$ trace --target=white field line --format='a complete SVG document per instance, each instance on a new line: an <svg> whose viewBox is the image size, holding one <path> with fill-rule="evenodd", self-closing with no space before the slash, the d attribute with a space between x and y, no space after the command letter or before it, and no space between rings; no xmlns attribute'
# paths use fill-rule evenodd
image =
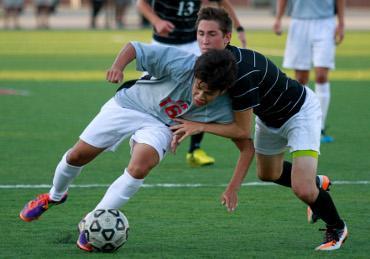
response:
<svg viewBox="0 0 370 259"><path fill-rule="evenodd" d="M226 184L186 184L158 183L160 184L143 184L142 187L145 188L192 188L213 187L226 187ZM0 189L26 189L47 188L51 188L51 185L45 184L34 184L30 185L26 184L22 184L8 185L0 184ZM333 181L332 184L335 185L366 185L370 184L370 181L362 180L356 181ZM72 184L69 188L103 188L109 187L109 184ZM242 186L278 186L274 183L262 182L249 182L247 183L243 183Z"/></svg>

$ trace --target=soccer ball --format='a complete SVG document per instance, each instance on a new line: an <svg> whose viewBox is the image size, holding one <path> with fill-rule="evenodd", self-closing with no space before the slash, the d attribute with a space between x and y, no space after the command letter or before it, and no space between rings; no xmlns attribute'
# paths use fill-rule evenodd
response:
<svg viewBox="0 0 370 259"><path fill-rule="evenodd" d="M99 209L91 212L87 214L83 220L79 224L79 229L80 233L83 231L87 240L94 248L94 250L104 252L111 252L115 251L125 244L128 238L129 224L127 219L125 215L120 211L116 209Z"/></svg>

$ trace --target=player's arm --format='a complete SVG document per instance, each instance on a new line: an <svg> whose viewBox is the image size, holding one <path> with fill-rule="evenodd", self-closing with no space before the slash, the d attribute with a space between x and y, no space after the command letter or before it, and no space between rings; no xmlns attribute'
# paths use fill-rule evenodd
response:
<svg viewBox="0 0 370 259"><path fill-rule="evenodd" d="M273 32L274 30L275 34L280 35L282 34L282 28L281 24L282 22L282 18L284 15L287 3L287 0L277 0L276 5L276 14L275 21L273 25Z"/></svg>
<svg viewBox="0 0 370 259"><path fill-rule="evenodd" d="M169 21L167 21L160 18L146 0L138 0L136 6L139 11L152 25L157 33L162 36L166 36L176 27Z"/></svg>
<svg viewBox="0 0 370 259"><path fill-rule="evenodd" d="M176 119L176 121L180 123L171 127L175 135L181 136L178 140L178 144L182 141L188 136L197 134L202 132L206 132L210 133L224 137L234 139L245 139L250 138L253 115L253 109L249 109L241 112L234 112L234 122L229 124L208 123L204 123L184 120L182 119Z"/></svg>
<svg viewBox="0 0 370 259"><path fill-rule="evenodd" d="M219 6L224 8L228 13L233 22L234 27L238 34L238 37L241 43L243 48L246 48L247 42L245 33L244 29L239 20L234 9L229 0L222 0L219 2Z"/></svg>
<svg viewBox="0 0 370 259"><path fill-rule="evenodd" d="M227 210L231 212L235 210L238 204L238 198L237 194L243 182L254 157L254 147L252 138L245 139L233 140L235 144L239 150L239 157L232 177L228 185L224 191L221 196L221 203L226 206Z"/></svg>
<svg viewBox="0 0 370 259"><path fill-rule="evenodd" d="M118 83L122 81L123 79L123 71L127 65L133 61L136 57L136 51L132 44L128 42L121 50L114 61L110 69L107 71L106 76L106 80L112 83Z"/></svg>
<svg viewBox="0 0 370 259"><path fill-rule="evenodd" d="M335 36L336 44L340 44L343 40L344 38L344 31L345 25L344 20L345 4L345 0L336 0L336 4L337 14L338 23L336 29L336 34Z"/></svg>

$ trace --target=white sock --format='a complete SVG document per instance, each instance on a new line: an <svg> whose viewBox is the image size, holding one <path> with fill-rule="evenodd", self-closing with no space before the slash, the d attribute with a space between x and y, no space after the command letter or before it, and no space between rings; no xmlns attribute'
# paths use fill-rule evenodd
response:
<svg viewBox="0 0 370 259"><path fill-rule="evenodd" d="M131 176L129 172L125 169L125 173L115 180L108 189L104 196L95 209L118 209L128 202L128 201L139 189L143 183L145 179L137 179Z"/></svg>
<svg viewBox="0 0 370 259"><path fill-rule="evenodd" d="M330 102L330 95L331 97L330 90L330 83L328 82L322 84L318 83L315 84L315 91L319 99L321 107L322 113L322 120L321 129L323 130L325 129L326 121L327 116Z"/></svg>
<svg viewBox="0 0 370 259"><path fill-rule="evenodd" d="M67 151L57 166L55 172L53 181L53 185L50 191L49 190L50 199L54 200L55 201L60 201L65 193L67 192L68 188L71 183L79 174L83 168L84 167L79 167L70 165L67 163L66 158L68 151Z"/></svg>

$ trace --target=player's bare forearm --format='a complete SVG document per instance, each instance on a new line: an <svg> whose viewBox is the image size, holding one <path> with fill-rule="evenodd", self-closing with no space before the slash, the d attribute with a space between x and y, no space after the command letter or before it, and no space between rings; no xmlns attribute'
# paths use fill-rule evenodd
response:
<svg viewBox="0 0 370 259"><path fill-rule="evenodd" d="M336 30L335 41L336 39L336 44L340 44L343 41L344 37L345 23L344 19L345 5L345 0L337 0L336 2L337 12L337 16L338 22Z"/></svg>
<svg viewBox="0 0 370 259"><path fill-rule="evenodd" d="M235 167L233 176L228 185L228 188L232 188L238 190L240 187L244 179L247 174L249 168L254 156L254 147L253 142L251 138L247 138L249 139L240 139L236 140L234 139L233 141L239 150L240 154L239 153L239 158Z"/></svg>
<svg viewBox="0 0 370 259"><path fill-rule="evenodd" d="M221 197L221 203L226 206L227 210L231 212L235 210L238 204L238 196L237 194L240 188L240 187L246 176L253 159L254 155L254 148L252 139L248 139L244 140L233 140L235 144L238 148L240 152L239 158L235 167L233 175L228 185L223 193Z"/></svg>
<svg viewBox="0 0 370 259"><path fill-rule="evenodd" d="M152 8L146 1L147 0L138 0L136 6L140 13L154 26L155 26L155 24L161 20L156 14Z"/></svg>
<svg viewBox="0 0 370 259"><path fill-rule="evenodd" d="M131 43L127 43L121 50L114 61L110 69L107 71L106 76L106 80L112 83L117 83L122 81L123 79L123 72L124 68L136 58L136 53L135 49Z"/></svg>
<svg viewBox="0 0 370 259"><path fill-rule="evenodd" d="M240 41L243 48L245 48L247 43L246 37L245 34L244 29L239 20L233 7L229 1L227 0L222 0L219 5L225 9L228 13L233 22L234 27L237 31L238 33L238 37Z"/></svg>

